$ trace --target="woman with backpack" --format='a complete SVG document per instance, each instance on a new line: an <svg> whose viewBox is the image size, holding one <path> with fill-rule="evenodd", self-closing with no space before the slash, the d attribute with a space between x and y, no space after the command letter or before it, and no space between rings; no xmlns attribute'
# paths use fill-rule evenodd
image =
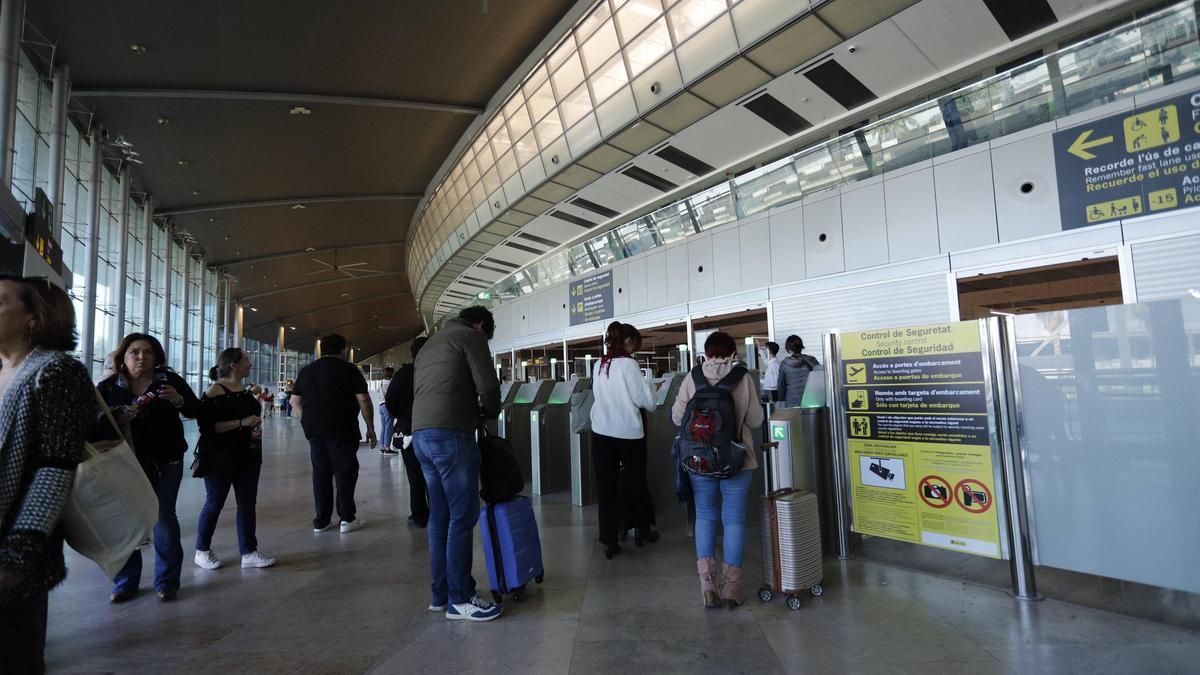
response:
<svg viewBox="0 0 1200 675"><path fill-rule="evenodd" d="M642 411L652 411L656 408L654 392L632 355L641 345L641 335L634 326L614 321L607 328L605 338L606 352L594 369L592 384L594 402L590 413L593 465L597 484L600 540L607 560L622 551L618 543L618 509L622 507L627 515L626 525L635 528L635 542L639 546L645 541L656 542L659 534L650 528L654 516L648 507L646 476L646 450ZM624 504L618 504L618 483L623 487Z"/></svg>
<svg viewBox="0 0 1200 675"><path fill-rule="evenodd" d="M801 405L808 378L811 372L820 365L817 359L807 354L803 354L804 342L799 336L792 334L785 340L785 348L789 355L779 363L776 390L777 399L786 407L797 407Z"/></svg>
<svg viewBox="0 0 1200 675"><path fill-rule="evenodd" d="M195 564L203 569L214 570L222 566L222 562L211 550L211 542L221 510L232 486L237 504L236 526L243 568L264 568L275 564L276 560L258 552L256 533L256 500L262 460L260 403L258 398L241 386L241 382L249 373L251 362L240 348L227 348L218 356L218 365L209 374L217 376L201 400L201 408L198 418L201 437L197 474L205 480L206 500L199 516L194 558Z"/></svg>
<svg viewBox="0 0 1200 675"><path fill-rule="evenodd" d="M672 408L672 418L683 438L699 435L700 431L688 428L700 426L702 418L690 404L698 389L721 392L718 397L724 399L724 405L732 405L734 425L730 431L737 443L732 446L742 465L731 477L719 478L688 474L694 497L696 514L695 535L698 574L705 608L717 608L723 604L731 609L744 602L740 587L747 499L757 464L751 444L752 429L763 424L763 410L744 368L731 364L736 352L736 343L729 334L717 331L708 337L704 345L706 360L684 379ZM721 578L718 582L715 545L718 520L723 526L723 561Z"/></svg>

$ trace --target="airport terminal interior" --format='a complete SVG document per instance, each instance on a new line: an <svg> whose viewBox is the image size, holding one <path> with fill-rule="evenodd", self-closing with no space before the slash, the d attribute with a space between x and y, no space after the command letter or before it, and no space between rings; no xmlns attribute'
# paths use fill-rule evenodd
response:
<svg viewBox="0 0 1200 675"><path fill-rule="evenodd" d="M1200 4L1184 0L182 0L104 2L0 0L0 260L0 543L0 673L406 673L455 671L533 673L1196 673L1200 668L1200 513L1193 507L1200 439ZM470 377L499 384L500 411L461 447L482 452L484 497L499 460L520 470L522 491L479 503L479 523L470 533L477 604L431 596L431 530L414 509L433 464L429 429L402 429L387 405L422 342L440 350L476 323L485 307L496 325ZM50 552L33 571L18 566L47 468L26 463L29 376L20 364L47 357L34 323L13 333L13 290L42 324L29 297L69 297L78 344L62 354L117 412L115 439L89 432L62 513L36 532ZM204 428L183 390L203 394L217 379L253 393L257 481L257 551L239 543L241 492L228 495L207 555L202 545L213 481L192 476ZM321 452L310 384L338 361L365 384L357 450L337 461L337 512L313 515ZM649 394L632 440L600 433L614 362L631 357ZM730 433L716 412L721 367L742 373L757 423ZM183 460L161 460L167 440L137 418L152 404L182 426ZM159 373L139 398L130 353L161 342ZM704 546L735 559L739 534L745 555L706 582ZM47 593L30 579L50 578L61 534L67 575ZM81 538L102 500L110 520ZM135 491L159 511L134 515ZM440 486L428 495L435 514L448 497ZM468 385L458 395L475 411L478 394ZM714 489L726 512L707 518ZM705 375L712 388L683 405ZM138 550L142 576L121 563ZM619 544L605 541L613 509ZM356 485L341 473L356 458Z"/></svg>

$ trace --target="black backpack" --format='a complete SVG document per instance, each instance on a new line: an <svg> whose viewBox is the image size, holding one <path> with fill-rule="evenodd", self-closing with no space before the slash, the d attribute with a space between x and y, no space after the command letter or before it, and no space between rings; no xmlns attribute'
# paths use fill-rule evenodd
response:
<svg viewBox="0 0 1200 675"><path fill-rule="evenodd" d="M484 427L480 432L478 441L481 453L480 474L480 496L486 503L497 503L509 501L518 496L524 488L524 480L510 444L505 438L489 434Z"/></svg>
<svg viewBox="0 0 1200 675"><path fill-rule="evenodd" d="M702 366L696 366L690 374L697 388L686 408L676 441L677 446L675 454L680 465L687 472L697 476L724 479L732 477L742 470L746 459L746 448L740 441L740 421L737 417L732 392L747 372L743 366L736 366L717 384L711 386L702 371Z"/></svg>

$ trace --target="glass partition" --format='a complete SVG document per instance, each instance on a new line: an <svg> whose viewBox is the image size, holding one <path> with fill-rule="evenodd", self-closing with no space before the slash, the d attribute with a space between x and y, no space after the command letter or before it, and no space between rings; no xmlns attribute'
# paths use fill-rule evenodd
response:
<svg viewBox="0 0 1200 675"><path fill-rule="evenodd" d="M1188 299L1021 315L1014 318L1022 444L1025 459L1036 562L1041 565L1200 593L1200 512L1182 498L1192 496L1200 450L1200 301Z"/></svg>

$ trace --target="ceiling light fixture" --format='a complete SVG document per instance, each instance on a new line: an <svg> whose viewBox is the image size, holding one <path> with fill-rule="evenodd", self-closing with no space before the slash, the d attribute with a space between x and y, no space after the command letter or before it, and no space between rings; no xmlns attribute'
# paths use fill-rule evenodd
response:
<svg viewBox="0 0 1200 675"><path fill-rule="evenodd" d="M181 158L176 161L177 165L182 167L184 166L188 166L191 162L187 159L185 158Z"/></svg>
<svg viewBox="0 0 1200 675"><path fill-rule="evenodd" d="M289 114L295 116L299 115L302 116L306 116L311 115L312 112L310 108L304 106L298 105L293 107L289 110Z"/></svg>
<svg viewBox="0 0 1200 675"><path fill-rule="evenodd" d="M307 247L303 250L306 252L315 252L317 249L313 247Z"/></svg>
<svg viewBox="0 0 1200 675"><path fill-rule="evenodd" d="M228 241L230 240L230 236L226 235L222 237L224 241Z"/></svg>
<svg viewBox="0 0 1200 675"><path fill-rule="evenodd" d="M128 46L131 52L140 56L145 55L148 49L143 45L136 43L132 43Z"/></svg>
<svg viewBox="0 0 1200 675"><path fill-rule="evenodd" d="M296 203L297 204L293 204L290 208L293 210L303 210L307 208L304 204Z"/></svg>
<svg viewBox="0 0 1200 675"><path fill-rule="evenodd" d="M296 330L296 327L294 326L289 326L289 329L292 330Z"/></svg>
<svg viewBox="0 0 1200 675"><path fill-rule="evenodd" d="M254 312L256 312L258 311L257 308L253 307L249 307L250 310Z"/></svg>
<svg viewBox="0 0 1200 675"><path fill-rule="evenodd" d="M191 193L193 197L198 197L202 196L202 192L198 190L195 190Z"/></svg>
<svg viewBox="0 0 1200 675"><path fill-rule="evenodd" d="M156 123L160 126L165 126L170 125L171 121L169 117L161 116L156 119Z"/></svg>

